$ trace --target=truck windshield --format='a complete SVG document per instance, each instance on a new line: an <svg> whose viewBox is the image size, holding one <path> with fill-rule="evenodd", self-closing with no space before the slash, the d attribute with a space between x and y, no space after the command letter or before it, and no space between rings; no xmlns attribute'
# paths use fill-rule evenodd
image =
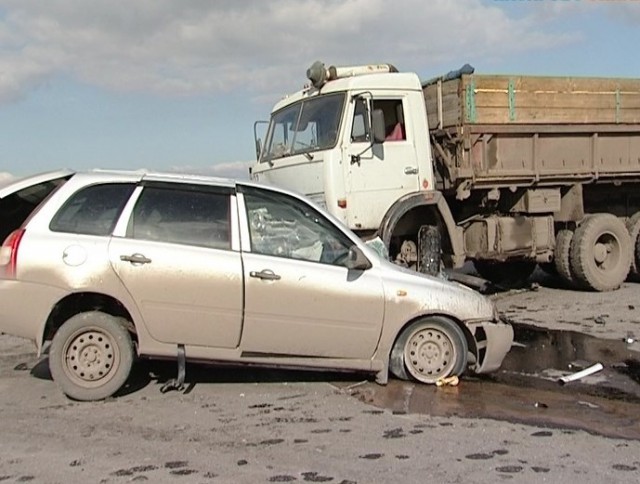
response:
<svg viewBox="0 0 640 484"><path fill-rule="evenodd" d="M316 97L293 104L273 114L271 120L261 161L267 161L278 158L335 147L345 98L344 92Z"/></svg>

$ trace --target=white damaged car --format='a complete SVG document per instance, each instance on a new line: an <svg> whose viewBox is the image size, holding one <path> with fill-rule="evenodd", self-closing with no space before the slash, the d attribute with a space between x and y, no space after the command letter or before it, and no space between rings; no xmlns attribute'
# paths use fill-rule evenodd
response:
<svg viewBox="0 0 640 484"><path fill-rule="evenodd" d="M491 300L459 284L405 270L385 260L340 223L305 198L288 191L252 183L206 177L155 173L94 171L81 173L62 171L20 180L0 189L0 235L4 241L0 253L0 331L34 340L39 353L50 340L49 363L53 378L65 394L76 400L98 400L114 395L128 379L135 357L173 359L178 362L178 385L184 381L185 361L335 369L370 372L381 385L387 382L389 372L398 377L429 383L467 371L483 373L497 369L511 346L514 330L500 319Z"/></svg>

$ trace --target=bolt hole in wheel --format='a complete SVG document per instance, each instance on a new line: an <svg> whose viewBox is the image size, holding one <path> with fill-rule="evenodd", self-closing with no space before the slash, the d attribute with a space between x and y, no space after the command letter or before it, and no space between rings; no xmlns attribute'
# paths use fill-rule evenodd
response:
<svg viewBox="0 0 640 484"><path fill-rule="evenodd" d="M130 336L121 319L98 311L92 311L74 316L62 325L54 337L51 346L49 360L52 376L66 395L78 400L99 400L112 395L122 386L128 377L133 361L133 345Z"/></svg>

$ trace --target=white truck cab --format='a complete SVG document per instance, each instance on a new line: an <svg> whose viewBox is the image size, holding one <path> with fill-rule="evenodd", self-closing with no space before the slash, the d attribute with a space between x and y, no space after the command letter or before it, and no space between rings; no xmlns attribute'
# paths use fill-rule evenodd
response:
<svg viewBox="0 0 640 484"><path fill-rule="evenodd" d="M380 226L384 215L395 202L405 194L435 189L429 138L424 135L428 130L421 84L415 73L399 73L391 65L376 65L326 69L317 62L307 72L312 84L275 104L264 144L259 142L258 162L252 167L252 179L293 189L308 196L362 236L373 234Z"/></svg>

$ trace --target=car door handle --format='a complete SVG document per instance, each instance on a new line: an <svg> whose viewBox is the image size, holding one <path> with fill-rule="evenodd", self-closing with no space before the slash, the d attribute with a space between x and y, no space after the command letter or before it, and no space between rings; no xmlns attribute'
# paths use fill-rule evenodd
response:
<svg viewBox="0 0 640 484"><path fill-rule="evenodd" d="M129 262L133 264L145 264L150 263L153 261L152 260L139 253L135 253L131 255L121 255L120 258L121 261Z"/></svg>
<svg viewBox="0 0 640 484"><path fill-rule="evenodd" d="M418 172L418 168L414 167L405 167L404 169L404 173L408 175L415 174L419 173Z"/></svg>
<svg viewBox="0 0 640 484"><path fill-rule="evenodd" d="M250 277L257 278L264 280L280 280L282 276L275 274L272 270L266 269L259 272L253 271L250 272Z"/></svg>

